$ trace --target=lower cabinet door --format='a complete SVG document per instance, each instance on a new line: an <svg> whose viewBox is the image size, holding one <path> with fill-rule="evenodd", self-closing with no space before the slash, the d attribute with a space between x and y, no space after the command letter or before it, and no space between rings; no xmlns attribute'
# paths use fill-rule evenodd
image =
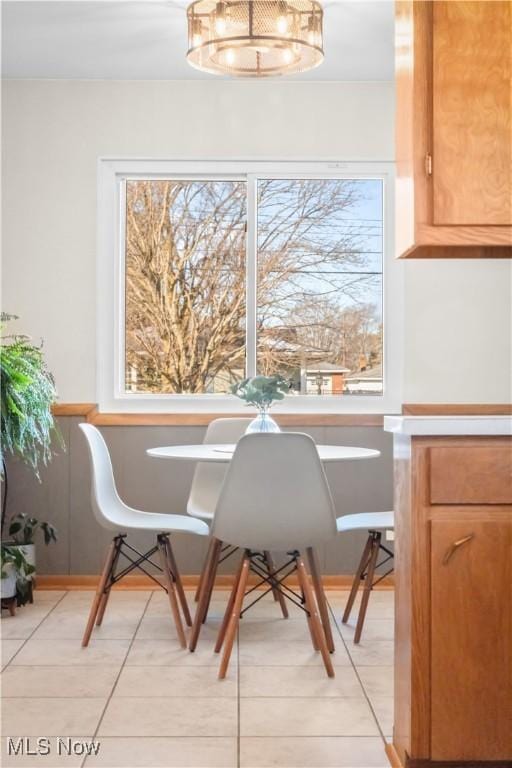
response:
<svg viewBox="0 0 512 768"><path fill-rule="evenodd" d="M454 513L438 509L431 526L431 760L473 761L512 760L512 514L510 508L484 513L481 508L465 512L450 520L443 517Z"/></svg>

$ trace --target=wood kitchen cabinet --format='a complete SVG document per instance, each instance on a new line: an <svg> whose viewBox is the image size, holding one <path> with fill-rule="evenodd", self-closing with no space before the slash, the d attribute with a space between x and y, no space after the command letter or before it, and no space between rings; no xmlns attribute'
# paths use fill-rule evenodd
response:
<svg viewBox="0 0 512 768"><path fill-rule="evenodd" d="M395 716L392 754L397 765L421 768L428 766L475 766L512 765L512 437L438 437L395 435L395 490L396 637L395 656Z"/></svg>
<svg viewBox="0 0 512 768"><path fill-rule="evenodd" d="M512 1L506 0L396 0L396 156L397 168L396 221L397 255L404 257L512 257Z"/></svg>

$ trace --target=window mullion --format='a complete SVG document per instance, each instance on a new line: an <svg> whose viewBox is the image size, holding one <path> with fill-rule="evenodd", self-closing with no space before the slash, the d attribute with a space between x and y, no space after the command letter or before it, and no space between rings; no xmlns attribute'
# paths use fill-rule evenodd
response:
<svg viewBox="0 0 512 768"><path fill-rule="evenodd" d="M255 175L248 173L247 180L247 239L246 262L246 375L250 377L255 376L257 371L256 353L257 343L257 333L256 329L257 317L257 179Z"/></svg>

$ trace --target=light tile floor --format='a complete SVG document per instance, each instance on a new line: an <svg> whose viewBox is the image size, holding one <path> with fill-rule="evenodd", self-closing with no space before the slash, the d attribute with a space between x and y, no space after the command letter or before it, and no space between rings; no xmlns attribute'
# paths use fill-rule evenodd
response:
<svg viewBox="0 0 512 768"><path fill-rule="evenodd" d="M336 643L334 680L326 677L318 653L313 652L303 612L291 605L289 621L284 621L271 597L264 598L244 617L226 681L217 681L218 656L212 650L228 593L214 592L211 613L194 654L179 649L164 592L121 591L113 593L102 628L96 629L87 650L79 645L93 593L37 591L33 606L26 606L13 618L2 615L2 766L42 765L117 768L314 768L388 768L383 746L392 729L393 657L393 592L381 590L372 594L361 645L353 645L354 622L343 626L339 620L348 592L328 592ZM49 737L52 752L48 756L7 755L8 737L15 738L28 737ZM101 742L98 755L58 753L58 737L76 742L78 752L89 741Z"/></svg>

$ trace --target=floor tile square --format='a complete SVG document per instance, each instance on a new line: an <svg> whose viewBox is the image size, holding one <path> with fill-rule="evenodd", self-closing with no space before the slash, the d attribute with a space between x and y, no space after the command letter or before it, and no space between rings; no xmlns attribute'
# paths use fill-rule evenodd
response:
<svg viewBox="0 0 512 768"><path fill-rule="evenodd" d="M110 695L118 674L117 666L96 667L91 675L91 667L83 666L18 666L11 665L4 672L2 676L2 697L63 697L106 698Z"/></svg>
<svg viewBox="0 0 512 768"><path fill-rule="evenodd" d="M98 757L88 757L85 764L86 768L124 768L128 767L133 768L237 768L237 740L233 738L210 737L146 738L102 738Z"/></svg>
<svg viewBox="0 0 512 768"><path fill-rule="evenodd" d="M2 639L26 639L30 637L34 631L51 611L53 607L52 603L46 602L32 605L28 604L24 606L17 608L15 616L4 614L1 620L1 629Z"/></svg>
<svg viewBox="0 0 512 768"><path fill-rule="evenodd" d="M347 640L347 646L348 652L352 660L356 667L363 666L392 666L394 662L394 642L391 640L369 640L363 637L360 644L357 645Z"/></svg>
<svg viewBox="0 0 512 768"><path fill-rule="evenodd" d="M364 692L352 667L347 666L336 668L336 677L328 678L321 666L307 666L303 667L289 666L258 667L242 666L240 670L240 697L317 697L364 697Z"/></svg>
<svg viewBox="0 0 512 768"><path fill-rule="evenodd" d="M392 697L394 688L394 668L391 666L382 666L384 667L372 666L368 667L358 666L357 672L364 688L369 697Z"/></svg>
<svg viewBox="0 0 512 768"><path fill-rule="evenodd" d="M64 737L77 736L83 734L92 735L97 727L107 699L101 698L53 698L49 697L37 698L21 697L23 698L8 698L3 700L1 730L2 736L6 737L19 734L21 730L24 736L60 736Z"/></svg>
<svg viewBox="0 0 512 768"><path fill-rule="evenodd" d="M114 692L114 696L125 697L177 697L181 698L202 697L236 697L238 688L235 675L229 675L225 680L219 680L217 676L217 669L209 666L174 666L165 667L151 666L124 666Z"/></svg>
<svg viewBox="0 0 512 768"><path fill-rule="evenodd" d="M119 668L125 658L130 644L130 640L97 640L92 638L88 647L82 648L79 640L67 639L62 640L54 639L44 639L32 637L23 647L12 661L12 665L35 666L61 666L66 665L75 666L96 666L115 665Z"/></svg>
<svg viewBox="0 0 512 768"><path fill-rule="evenodd" d="M365 699L353 698L277 698L241 698L240 703L240 736L253 736L278 737L283 735L296 736L378 736L379 732L373 715Z"/></svg>
<svg viewBox="0 0 512 768"><path fill-rule="evenodd" d="M14 656L24 644L25 640L21 638L13 639L6 639L2 636L0 641L1 659L2 668L6 667L11 661Z"/></svg>
<svg viewBox="0 0 512 768"><path fill-rule="evenodd" d="M157 703L154 698L130 698L114 697L110 700L99 731L99 737L106 736L138 737L153 736L168 736L197 737L199 731L203 737L214 736L235 737L237 733L237 698L160 698Z"/></svg>
<svg viewBox="0 0 512 768"><path fill-rule="evenodd" d="M301 737L259 738L243 737L240 741L240 768L313 768L374 768L389 768L389 763L385 754L383 740L379 737Z"/></svg>
<svg viewBox="0 0 512 768"><path fill-rule="evenodd" d="M322 665L321 655L313 649L307 621L279 619L245 619L241 621L239 632L239 657L241 666L293 666ZM334 665L346 666L351 664L350 660L342 640L334 634L336 649L331 658Z"/></svg>

